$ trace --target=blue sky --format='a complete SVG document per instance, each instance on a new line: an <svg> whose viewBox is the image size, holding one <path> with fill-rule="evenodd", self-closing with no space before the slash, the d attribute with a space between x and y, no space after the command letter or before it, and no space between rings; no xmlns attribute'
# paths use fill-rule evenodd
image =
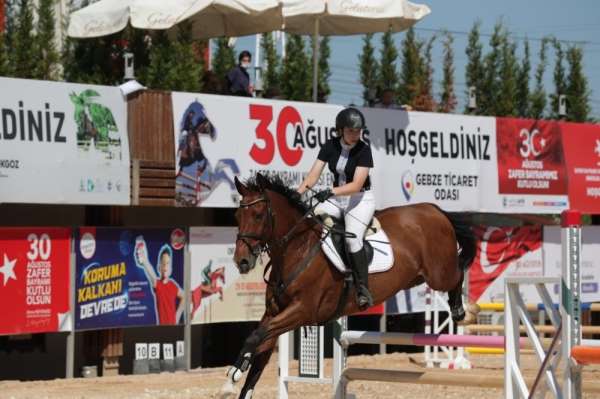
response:
<svg viewBox="0 0 600 399"><path fill-rule="evenodd" d="M478 18L481 22L481 34L491 33L495 23L501 19L518 43L517 54L521 55L523 47L523 37L529 37L533 68L537 66L537 55L540 43L538 39L548 35L553 35L560 40L584 42L584 69L591 92L592 115L600 119L600 0L590 0L563 1L557 0L505 0L501 1L467 0L429 0L421 2L432 8L432 13L415 26L417 35L421 38L428 39L438 31L445 29L453 32L455 57L455 87L459 100L459 110L462 110L466 96L464 70L467 59L465 53L467 33ZM358 59L362 45L362 36L331 37L332 53L330 61L332 72L330 83L332 91L328 102L340 104L362 103L362 87L359 82ZM442 57L441 40L434 47L433 59L435 91L438 91L441 78ZM546 89L549 93L553 90L552 75L554 64L554 53L550 50L548 65L546 71ZM236 49L248 48L254 53L254 38L246 37L237 41ZM394 35L398 49L404 35L402 32ZM378 34L373 41L378 50L380 41ZM485 52L489 37L482 36Z"/></svg>

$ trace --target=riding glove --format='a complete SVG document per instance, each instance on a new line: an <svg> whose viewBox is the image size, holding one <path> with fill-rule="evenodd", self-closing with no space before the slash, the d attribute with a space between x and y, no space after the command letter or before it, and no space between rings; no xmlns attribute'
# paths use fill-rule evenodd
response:
<svg viewBox="0 0 600 399"><path fill-rule="evenodd" d="M315 194L314 197L316 199L320 202L325 202L325 201L333 196L335 196L334 195L331 189L327 189L320 191Z"/></svg>

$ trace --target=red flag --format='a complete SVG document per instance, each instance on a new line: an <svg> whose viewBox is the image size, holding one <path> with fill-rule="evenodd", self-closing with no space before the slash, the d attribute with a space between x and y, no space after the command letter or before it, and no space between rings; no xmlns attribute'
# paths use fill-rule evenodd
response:
<svg viewBox="0 0 600 399"><path fill-rule="evenodd" d="M473 229L478 238L476 257L469 270L469 298L470 302L476 302L495 279L502 274L509 265L520 258L528 252L533 251L541 247L542 243L542 228L538 226L510 227L486 227L480 226Z"/></svg>

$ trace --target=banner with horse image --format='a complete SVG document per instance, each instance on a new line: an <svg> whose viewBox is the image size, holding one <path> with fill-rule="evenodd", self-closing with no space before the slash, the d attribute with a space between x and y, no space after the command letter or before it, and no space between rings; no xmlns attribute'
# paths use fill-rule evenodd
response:
<svg viewBox="0 0 600 399"><path fill-rule="evenodd" d="M10 335L65 331L71 331L73 327L71 318L69 297L70 287L70 258L71 238L70 229L49 227L41 228L26 227L22 228L0 228L0 302L2 306L2 315L0 319L0 335Z"/></svg>
<svg viewBox="0 0 600 399"><path fill-rule="evenodd" d="M249 98L172 92L176 158L176 202L178 206L237 207L239 197L233 181L236 175L242 180L252 176L257 172L268 174L277 174L292 187L298 187L317 157L321 145L335 134L335 117L343 107L334 105L268 100ZM331 185L334 177L327 171L315 189Z"/></svg>
<svg viewBox="0 0 600 399"><path fill-rule="evenodd" d="M265 309L265 295L266 285L263 280L264 262L259 261L254 269L247 274L241 276L233 260L237 228L227 227L191 227L190 232L189 250L191 257L191 287L192 305L190 310L192 324L224 322L257 321L261 319Z"/></svg>
<svg viewBox="0 0 600 399"><path fill-rule="evenodd" d="M122 205L130 204L130 161L127 128L127 107L118 87L112 87L5 78L0 78L0 188L3 202Z"/></svg>
<svg viewBox="0 0 600 399"><path fill-rule="evenodd" d="M371 174L376 195L378 208L427 202L434 203L448 211L482 210L482 184L485 177L481 172L486 169L496 170L496 132L495 119L488 117L468 117L456 115L364 108L363 112L367 123L367 133L373 153L375 168Z"/></svg>
<svg viewBox="0 0 600 399"><path fill-rule="evenodd" d="M75 326L77 330L154 325L173 325L183 323L184 299L184 252L186 237L185 230L178 228L135 229L88 227L79 229L75 245L76 259L76 275L75 298L76 306Z"/></svg>

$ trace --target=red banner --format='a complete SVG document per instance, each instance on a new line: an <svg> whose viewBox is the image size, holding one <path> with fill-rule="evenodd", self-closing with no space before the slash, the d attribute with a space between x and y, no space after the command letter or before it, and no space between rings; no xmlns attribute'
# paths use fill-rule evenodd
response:
<svg viewBox="0 0 600 399"><path fill-rule="evenodd" d="M572 209L577 209L585 213L591 213L600 214L600 125L571 123L560 123L569 181L569 198Z"/></svg>
<svg viewBox="0 0 600 399"><path fill-rule="evenodd" d="M499 194L524 194L567 195L567 179L562 150L560 128L558 123L550 121L504 118L496 118L497 128L497 141L499 188Z"/></svg>
<svg viewBox="0 0 600 399"><path fill-rule="evenodd" d="M69 311L70 251L70 230L66 228L5 228L0 230L0 301L3 305L2 317L0 317L0 335L64 331L73 329Z"/></svg>
<svg viewBox="0 0 600 399"><path fill-rule="evenodd" d="M470 302L476 302L492 282L504 272L508 266L529 252L542 247L542 230L540 226L525 226L523 227L478 227L474 229L478 239L476 256L469 270L469 298Z"/></svg>

